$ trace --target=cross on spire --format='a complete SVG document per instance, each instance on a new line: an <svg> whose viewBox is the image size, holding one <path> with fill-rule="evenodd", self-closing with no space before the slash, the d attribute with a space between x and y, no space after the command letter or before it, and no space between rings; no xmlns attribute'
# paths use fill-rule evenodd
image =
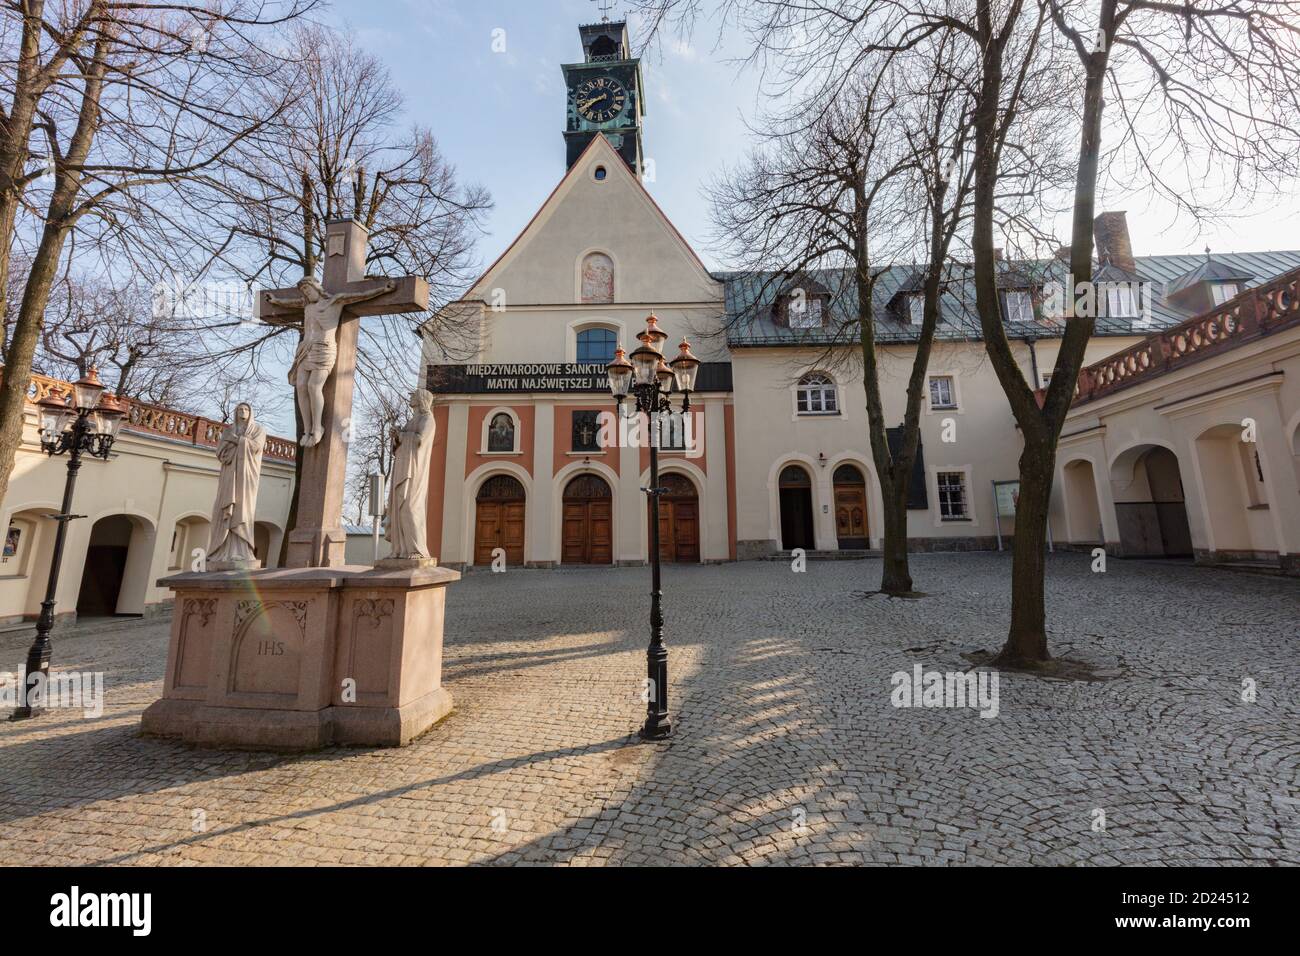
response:
<svg viewBox="0 0 1300 956"><path fill-rule="evenodd" d="M614 0L591 0L596 3L602 15L601 22L605 23L610 22L610 13L614 5Z"/></svg>

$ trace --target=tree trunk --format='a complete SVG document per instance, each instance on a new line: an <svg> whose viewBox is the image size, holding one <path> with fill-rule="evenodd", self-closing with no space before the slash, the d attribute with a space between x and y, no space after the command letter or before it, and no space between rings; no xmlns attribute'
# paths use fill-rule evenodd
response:
<svg viewBox="0 0 1300 956"><path fill-rule="evenodd" d="M912 593L913 585L908 562L908 549L906 484L894 481L889 493L882 496L884 519L883 561L880 592L893 596L903 596Z"/></svg>
<svg viewBox="0 0 1300 956"><path fill-rule="evenodd" d="M1045 623L1046 534L1055 454L1050 444L1027 443L1020 460L1020 488L1016 507L1013 549L1011 621L1007 639L994 663L1008 666L1024 666L1050 660Z"/></svg>
<svg viewBox="0 0 1300 956"><path fill-rule="evenodd" d="M78 217L76 206L82 179L80 168L86 161L99 121L99 104L112 32L106 29L96 38L93 58L86 76L76 127L61 165L56 169L54 189L48 204L40 241L30 269L14 331L5 353L5 385L0 390L0 504L4 501L22 435L27 387L35 351L43 328L45 311L66 240Z"/></svg>
<svg viewBox="0 0 1300 956"><path fill-rule="evenodd" d="M3 383L0 387L0 503L3 503L22 437L27 392L34 354L40 337L45 306L59 260L66 231L47 225L24 292L22 305L4 356L5 363Z"/></svg>

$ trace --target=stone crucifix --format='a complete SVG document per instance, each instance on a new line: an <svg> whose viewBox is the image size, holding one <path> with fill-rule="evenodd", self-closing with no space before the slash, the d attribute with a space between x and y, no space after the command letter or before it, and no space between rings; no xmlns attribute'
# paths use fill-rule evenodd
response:
<svg viewBox="0 0 1300 956"><path fill-rule="evenodd" d="M341 567L346 540L342 519L348 435L350 431L359 317L415 312L427 309L429 289L424 279L414 276L395 278L365 276L367 232L359 223L345 219L328 222L322 281L304 280L293 288L265 291L258 298L258 317L271 324L302 324L303 334L290 374L304 428L302 473L296 524L289 532L287 567Z"/></svg>

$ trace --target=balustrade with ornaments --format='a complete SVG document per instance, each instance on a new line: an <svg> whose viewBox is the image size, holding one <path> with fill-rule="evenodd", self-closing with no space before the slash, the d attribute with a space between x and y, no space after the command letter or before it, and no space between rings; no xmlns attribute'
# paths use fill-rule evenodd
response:
<svg viewBox="0 0 1300 956"><path fill-rule="evenodd" d="M118 398L127 409L122 430L148 436L156 436L205 448L216 449L226 423L126 398ZM49 396L64 397L71 391L71 383L39 374L32 374L27 395L29 402L36 403ZM268 435L264 450L265 458L293 463L299 447L294 440Z"/></svg>
<svg viewBox="0 0 1300 956"><path fill-rule="evenodd" d="M1174 326L1151 335L1135 345L1080 370L1073 403L1075 407L1179 368L1235 348L1300 323L1300 268L1260 286L1247 290L1217 307Z"/></svg>

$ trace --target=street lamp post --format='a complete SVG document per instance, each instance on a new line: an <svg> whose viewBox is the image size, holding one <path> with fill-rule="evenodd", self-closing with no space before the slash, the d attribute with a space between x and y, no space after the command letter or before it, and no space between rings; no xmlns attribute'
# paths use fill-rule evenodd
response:
<svg viewBox="0 0 1300 956"><path fill-rule="evenodd" d="M107 460L126 409L114 396L104 396L105 388L93 367L89 373L73 385L71 395L61 399L50 396L40 401L42 450L50 456L69 454L65 484L60 513L52 517L57 526L45 596L36 625L36 636L28 653L24 676L19 689L20 702L9 719L20 720L34 716L29 697L29 679L38 672L48 679L51 645L49 636L53 626L56 594L68 522L82 516L71 514L75 485L83 453Z"/></svg>
<svg viewBox="0 0 1300 956"><path fill-rule="evenodd" d="M620 347L607 369L610 388L621 412L623 399L630 394L634 397L636 412L646 416L650 441L650 483L646 489L650 508L649 544L652 578L650 617L650 639L647 649L647 674L649 685L646 720L640 732L642 739L657 740L670 736L672 727L668 712L667 650L663 640L664 621L661 604L661 565L659 543L659 497L665 490L659 487L658 454L662 417L673 411L671 397L674 386L682 393L681 413L688 413L699 360L690 352L689 343L683 340L679 347L679 354L668 364L664 359L661 346L668 336L658 326L658 319L652 314L646 321L646 329L636 335L641 344L628 357Z"/></svg>

